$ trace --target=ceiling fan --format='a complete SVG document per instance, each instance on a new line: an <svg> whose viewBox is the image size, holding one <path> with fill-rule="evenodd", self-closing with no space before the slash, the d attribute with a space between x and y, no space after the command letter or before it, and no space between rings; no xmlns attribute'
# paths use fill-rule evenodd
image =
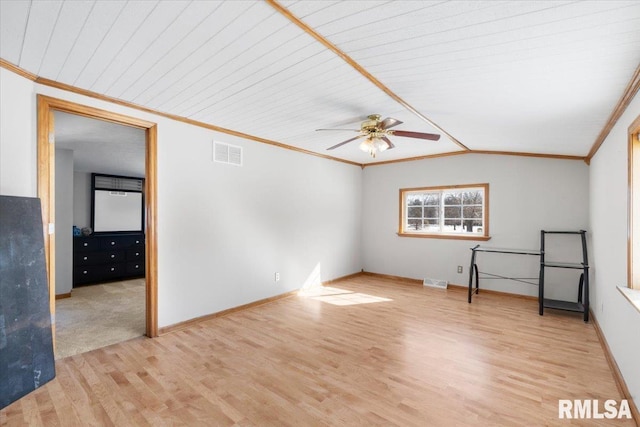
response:
<svg viewBox="0 0 640 427"><path fill-rule="evenodd" d="M317 129L317 131L347 131L358 132L361 134L326 149L332 150L355 140L362 138L367 138L358 146L362 151L367 152L375 158L377 151L381 152L396 147L388 137L394 135L404 137L414 138L437 141L441 136L437 134L398 130L391 130L389 128L402 124L402 121L389 117L381 121L381 115L377 114L368 115L368 119L362 122L359 130L349 129Z"/></svg>

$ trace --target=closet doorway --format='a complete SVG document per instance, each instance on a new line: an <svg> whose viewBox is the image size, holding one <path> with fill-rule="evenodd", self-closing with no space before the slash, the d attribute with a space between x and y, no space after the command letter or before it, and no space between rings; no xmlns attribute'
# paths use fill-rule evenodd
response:
<svg viewBox="0 0 640 427"><path fill-rule="evenodd" d="M51 299L50 303L55 337L56 311L56 294L63 298L57 301L68 306L74 298L64 299L71 290L68 277L73 276L67 271L56 271L61 268L73 271L73 251L70 255L68 242L73 224L79 228L89 227L91 194L88 189L91 172L112 175L145 177L141 189L143 196L142 241L140 247L144 248L139 263L144 265L144 278L73 288L77 297L72 304L98 303L100 298L115 298L114 304L136 294L143 306L142 319L138 319L138 330L150 337L157 336L157 247L156 222L156 125L150 122L61 100L38 95L38 195L41 199L45 229L45 248ZM100 135L91 135L92 131L105 132L131 139L132 146L122 142L118 145L117 138L100 144ZM60 174L70 163L78 166L75 174ZM69 322L68 312L60 312L60 321ZM67 205L77 192L78 198L70 209ZM112 156L104 150L120 151L120 156ZM83 130L87 136L81 139ZM109 339L107 330L104 338ZM74 192L73 186L80 187ZM59 344L68 346L68 342Z"/></svg>

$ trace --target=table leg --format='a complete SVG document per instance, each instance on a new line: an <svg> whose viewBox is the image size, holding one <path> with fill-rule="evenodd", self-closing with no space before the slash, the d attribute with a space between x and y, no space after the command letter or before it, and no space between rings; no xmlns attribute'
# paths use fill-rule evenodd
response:
<svg viewBox="0 0 640 427"><path fill-rule="evenodd" d="M476 288L478 287L478 283L477 267L475 264L476 251L472 248L472 253L470 265L469 270L469 274L468 303L471 303L472 299L473 285L474 271L474 267L476 271Z"/></svg>

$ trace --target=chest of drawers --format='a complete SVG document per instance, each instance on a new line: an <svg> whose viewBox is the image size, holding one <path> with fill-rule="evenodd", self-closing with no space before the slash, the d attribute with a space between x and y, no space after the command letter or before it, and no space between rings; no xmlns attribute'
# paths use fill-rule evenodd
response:
<svg viewBox="0 0 640 427"><path fill-rule="evenodd" d="M104 234L79 237L74 237L73 252L74 252L73 285L78 286L141 277L145 276L145 244L144 234L140 233L119 234Z"/></svg>

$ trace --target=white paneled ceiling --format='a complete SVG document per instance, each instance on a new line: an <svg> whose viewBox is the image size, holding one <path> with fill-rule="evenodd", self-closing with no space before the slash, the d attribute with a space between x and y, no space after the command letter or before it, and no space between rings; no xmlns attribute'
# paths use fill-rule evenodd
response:
<svg viewBox="0 0 640 427"><path fill-rule="evenodd" d="M109 1L1 0L0 5L0 58L35 75L157 110L358 163L416 157L462 150L445 135L437 142L392 136L396 148L373 158L357 149L357 141L328 152L327 148L355 135L350 132L315 132L317 128L356 128L372 112L404 121L397 129L441 134L418 115L425 116L470 149L586 156L640 62L640 1L595 0L591 1L331 1L317 0L283 1L279 3L306 25L336 47L392 92L391 97L343 58L266 1L191 1L151 0ZM415 115L398 98L419 112Z"/></svg>

